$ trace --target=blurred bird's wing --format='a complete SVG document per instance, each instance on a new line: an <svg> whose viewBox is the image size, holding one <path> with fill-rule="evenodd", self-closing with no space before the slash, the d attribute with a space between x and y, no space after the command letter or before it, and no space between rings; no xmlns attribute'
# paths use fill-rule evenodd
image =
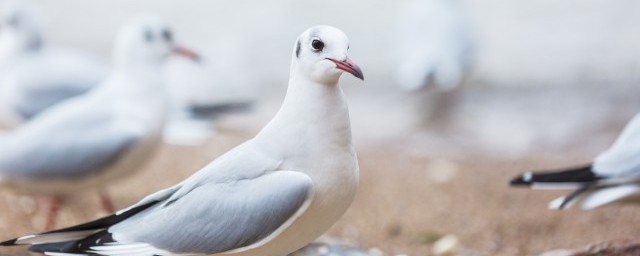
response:
<svg viewBox="0 0 640 256"><path fill-rule="evenodd" d="M18 93L13 100L13 110L25 119L31 119L48 108L63 101L82 94L88 91L106 79L110 69L92 57L69 51L47 49L37 54L33 54L17 62L9 74L3 75L10 78L2 81L10 81L4 86L13 86Z"/></svg>
<svg viewBox="0 0 640 256"><path fill-rule="evenodd" d="M12 134L5 136L4 143L0 145L0 175L5 179L22 179L26 180L39 179L69 179L78 178L97 172L114 161L129 147L144 136L144 131L137 127L131 127L114 121L114 113L106 107L82 109L88 107L80 104L68 104L51 112Z"/></svg>

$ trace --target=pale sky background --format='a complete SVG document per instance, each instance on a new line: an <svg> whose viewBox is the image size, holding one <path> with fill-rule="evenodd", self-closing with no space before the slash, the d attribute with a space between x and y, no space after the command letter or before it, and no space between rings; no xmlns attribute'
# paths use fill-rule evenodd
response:
<svg viewBox="0 0 640 256"><path fill-rule="evenodd" d="M392 1L378 0L356 1L329 0L317 1L284 0L266 1L230 0L55 0L31 0L46 18L49 39L57 45L84 49L106 55L110 52L114 35L120 26L137 13L150 12L159 14L174 26L179 40L202 51L223 75L245 74L250 81L286 81L291 48L296 37L309 26L320 24L334 25L344 30L351 39L351 55L365 70L369 82L382 81L388 77L395 65L391 49L393 31L407 1ZM472 25L478 53L474 75L492 85L511 86L544 84L555 85L588 82L625 83L640 81L640 14L640 2L632 0L464 0Z"/></svg>
<svg viewBox="0 0 640 256"><path fill-rule="evenodd" d="M640 75L640 0L462 0L465 4L476 45L477 54L470 87L504 88L499 93L474 91L461 97L457 112L449 113L456 122L464 143L473 138L491 150L500 149L504 152L526 154L534 146L546 149L553 144L562 150L578 145L594 145L594 150L603 150L640 106L638 86ZM168 65L176 74L171 83L199 87L198 95L205 98L256 98L270 103L258 106L259 115L249 117L256 122L255 129L261 127L276 111L286 86L292 49L297 36L308 27L320 24L332 25L344 30L350 39L350 57L363 68L366 79L364 83L346 75L343 81L351 107L355 141L383 141L389 137L398 142L425 114L421 101L435 100L418 98L402 93L392 81L398 58L393 56L394 34L405 8L412 0L397 1L379 0L354 1L334 0L313 1L285 0L261 1L229 0L31 0L32 4L45 18L48 38L51 44L95 53L108 61L115 35L122 25L138 13L155 13L166 19L174 28L177 40L201 52L207 60L207 66L197 69L185 61L176 61ZM599 140L585 137L606 132ZM420 145L433 145L431 139ZM587 92L577 88L590 88Z"/></svg>

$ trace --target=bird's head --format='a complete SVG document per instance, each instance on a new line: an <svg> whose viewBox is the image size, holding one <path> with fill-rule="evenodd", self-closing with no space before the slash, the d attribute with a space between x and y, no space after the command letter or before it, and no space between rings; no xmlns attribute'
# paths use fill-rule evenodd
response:
<svg viewBox="0 0 640 256"><path fill-rule="evenodd" d="M293 67L298 72L310 79L314 81L329 83L337 81L341 74L345 72L349 73L360 79L364 79L361 69L348 57L349 41L346 35L340 30L334 27L328 26L315 26L305 31L297 40L294 47L293 58Z"/></svg>
<svg viewBox="0 0 640 256"><path fill-rule="evenodd" d="M42 45L42 33L41 22L33 9L24 2L9 2L4 5L0 14L0 31L2 38L4 44L10 44L13 49L20 51L27 51L40 49Z"/></svg>
<svg viewBox="0 0 640 256"><path fill-rule="evenodd" d="M160 65L169 55L181 55L195 61L199 61L200 57L194 52L181 46L175 42L173 30L157 16L145 15L137 18L124 27L118 36L116 43L115 55L116 65L121 65L125 67L130 67L133 65Z"/></svg>

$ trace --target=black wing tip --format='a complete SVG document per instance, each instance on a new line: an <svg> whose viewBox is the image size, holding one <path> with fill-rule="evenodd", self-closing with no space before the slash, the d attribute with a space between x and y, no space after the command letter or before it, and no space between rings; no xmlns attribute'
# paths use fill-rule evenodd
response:
<svg viewBox="0 0 640 256"><path fill-rule="evenodd" d="M111 243L116 242L113 238L112 234L105 230L104 230L79 240L75 240L64 242L34 244L29 247L29 251L39 253L60 253L84 255L98 255L90 253L93 246L97 246L102 245L106 243Z"/></svg>
<svg viewBox="0 0 640 256"><path fill-rule="evenodd" d="M560 171L538 172L528 172L514 178L510 181L510 186L530 186L536 183L563 183L568 182L587 183L594 182L602 178L593 172L592 165L588 165L575 168L568 169Z"/></svg>
<svg viewBox="0 0 640 256"><path fill-rule="evenodd" d="M532 183L531 179L527 179L526 174L513 178L510 182L510 185L513 186L528 186L532 185Z"/></svg>
<svg viewBox="0 0 640 256"><path fill-rule="evenodd" d="M0 246L14 246L19 245L15 242L17 242L18 238L13 239L2 242L0 242Z"/></svg>

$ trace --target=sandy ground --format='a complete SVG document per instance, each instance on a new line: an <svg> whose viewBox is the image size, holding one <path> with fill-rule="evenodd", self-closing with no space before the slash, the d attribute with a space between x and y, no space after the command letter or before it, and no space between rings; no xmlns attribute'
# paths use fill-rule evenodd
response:
<svg viewBox="0 0 640 256"><path fill-rule="evenodd" d="M601 100L594 100L585 93L573 94L575 98L586 98L585 113L593 113L586 106L601 109L615 99L617 108L605 113L604 127L591 132L585 124L594 121L572 122L554 130L577 130L575 126L593 135L566 136L566 143L520 143L489 146L472 133L457 136L445 135L409 125L409 121L382 129L372 123L376 115L386 118L394 115L400 120L418 111L421 105L416 101L407 106L390 104L400 95L361 92L359 97L353 97L355 88L347 93L351 96L355 143L358 149L361 171L361 185L355 201L349 211L331 230L328 235L357 244L364 248L376 247L387 255L403 254L414 255L428 255L433 241L444 235L452 234L457 236L466 252L471 255L536 255L552 249L581 247L587 244L611 240L639 237L640 233L635 224L640 222L636 206L613 206L591 211L572 210L561 212L546 210L547 202L563 193L555 191L534 191L510 188L506 184L515 175L524 171L575 165L586 162L609 145L638 104L627 90L591 91ZM223 119L215 136L203 146L197 147L164 146L147 167L130 179L109 188L119 208L124 208L150 193L174 184L188 176L212 159L252 136L277 108L278 100L260 106L256 113L242 117ZM4 194L0 198L0 239L6 239L23 234L41 231L44 220L44 212L36 210L34 202L26 197ZM449 114L454 120L448 123L462 122L469 104L477 103L474 113L487 113L485 117L508 104L518 107L509 90L471 90L461 94L463 98L472 98L459 105ZM104 215L99 210L97 195L88 192L75 198L70 198L60 217L59 226L71 225ZM556 100L549 96L549 90L521 92L529 97L539 98L539 105L545 105L548 112L558 111ZM518 132L524 126L503 123L503 130L485 136L498 136L509 142L523 135ZM532 113L545 114L544 108L534 112L536 104L523 103ZM23 250L0 251L0 255L24 255ZM547 122L542 118L530 118L522 122ZM494 126L491 119L479 118L488 122L475 124ZM563 104L574 101L579 105L580 101L568 96ZM597 134L602 138L590 144L584 138L598 138ZM585 119L578 113L573 113L573 118L567 120ZM363 97L370 97L366 106L359 103ZM536 134L533 138L525 141L539 141L541 134ZM548 119L564 123L550 113ZM378 109L375 105L388 105ZM514 154L503 154L515 150ZM547 104L541 98L548 98Z"/></svg>

